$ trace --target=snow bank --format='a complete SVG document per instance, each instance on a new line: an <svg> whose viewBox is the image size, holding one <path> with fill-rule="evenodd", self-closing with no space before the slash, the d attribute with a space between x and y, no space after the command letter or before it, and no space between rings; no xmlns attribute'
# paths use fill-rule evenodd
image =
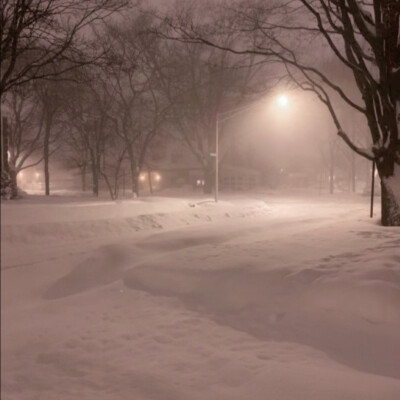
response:
<svg viewBox="0 0 400 400"><path fill-rule="evenodd" d="M65 240L78 240L90 237L110 236L115 235L119 236L145 230L174 228L234 217L248 217L266 214L270 210L263 201L255 201L244 203L240 201L230 202L223 201L216 204L211 200L175 199L151 198L144 201L129 201L108 202L78 201L62 203L18 203L2 205L2 243L26 243L39 242L45 239L50 241Z"/></svg>

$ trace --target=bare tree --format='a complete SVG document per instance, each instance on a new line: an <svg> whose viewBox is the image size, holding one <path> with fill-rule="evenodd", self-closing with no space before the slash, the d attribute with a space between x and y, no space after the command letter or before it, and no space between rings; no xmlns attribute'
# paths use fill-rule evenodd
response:
<svg viewBox="0 0 400 400"><path fill-rule="evenodd" d="M61 122L61 113L64 102L64 87L61 82L43 81L34 82L33 88L34 92L34 99L40 108L41 119L43 122L43 131L42 146L44 175L45 191L46 196L50 196L50 156L57 150L60 145L60 135L63 128Z"/></svg>
<svg viewBox="0 0 400 400"><path fill-rule="evenodd" d="M68 90L68 101L64 106L65 120L70 138L65 141L67 145L73 146L73 150L79 148L88 159L83 161L85 166L87 162L90 167L92 179L92 191L95 196L99 195L100 172L102 156L105 149L106 134L105 119L104 113L102 113L103 107L102 101L97 96L97 92L93 89L94 82L89 78L93 78L89 71L85 70L81 70L77 75L75 81L70 84Z"/></svg>
<svg viewBox="0 0 400 400"><path fill-rule="evenodd" d="M92 52L86 44L85 34L88 34L88 28L129 4L129 0L3 0L1 8L1 22L0 26L1 46L1 82L0 89L2 95L13 87L22 85L30 81L45 78L50 79L59 76L67 71L94 61L99 57L98 53ZM47 67L58 63L59 68L53 70Z"/></svg>
<svg viewBox="0 0 400 400"><path fill-rule="evenodd" d="M239 58L206 45L206 41L184 35L174 38L178 40L171 44L165 44L167 57L162 61L158 61L160 80L173 109L171 121L174 129L178 130L186 145L202 168L204 173L205 183L204 189L206 193L211 193L215 170L215 160L212 156L216 149L215 135L216 123L219 113L238 107L244 103L253 101L255 97L265 94L275 82L269 69L263 68L265 63L257 63L256 57L251 54L244 54ZM179 23L183 23L194 14L204 14L207 7L203 4L198 4L193 10L191 5L187 8L178 6L173 12L178 15ZM230 28L224 30L219 37L222 46L229 48L239 39L238 34L232 29L235 22L224 18ZM160 28L158 32L160 36L171 38L167 31ZM223 145L226 131L222 130L220 137ZM185 32L181 25L180 34ZM167 27L171 24L167 19Z"/></svg>
<svg viewBox="0 0 400 400"><path fill-rule="evenodd" d="M82 192L85 192L87 188L87 179L86 175L89 168L89 156L87 147L84 140L83 141L79 130L75 129L72 124L66 123L65 126L65 134L62 138L62 145L65 150L63 159L64 158L67 168L71 169L78 168L80 173L81 179L81 188Z"/></svg>
<svg viewBox="0 0 400 400"><path fill-rule="evenodd" d="M327 107L336 126L338 134L353 151L366 158L375 161L381 181L382 199L382 225L400 225L400 199L396 194L400 172L400 47L399 38L400 8L398 0L373 0L368 2L356 0L300 0L286 3L257 1L249 2L237 2L223 10L225 14L229 14L237 24L231 28L243 35L234 45L226 45L218 38L227 25L214 20L211 24L198 27L193 19L179 17L174 21L166 20L172 30L171 37L204 44L240 55L251 54L279 62L283 64L289 77L301 89L314 92ZM343 128L332 94L367 119L372 145L369 149L359 148ZM348 94L345 83L333 80L317 63L307 47L311 42L314 52L316 47L323 51L322 42L329 54L334 54L352 73L358 92L357 99ZM249 34L254 39L254 31L258 34L256 42L249 41Z"/></svg>
<svg viewBox="0 0 400 400"><path fill-rule="evenodd" d="M137 197L139 193L139 176L145 160L148 149L155 136L160 133L161 126L167 114L168 105L163 94L159 89L153 66L149 61L159 49L156 43L158 39L147 31L152 21L146 16L139 15L127 20L121 26L109 25L107 32L107 42L103 39L105 47L110 49L107 55L107 64L103 70L103 77L101 81L102 88L113 101L111 106L104 110L111 123L111 127L114 134L123 141L129 163L132 182L132 194Z"/></svg>
<svg viewBox="0 0 400 400"><path fill-rule="evenodd" d="M119 183L121 168L127 152L124 142L113 131L113 126L110 116L110 112L115 106L115 97L111 96L107 87L107 76L104 69L99 68L81 69L75 78L75 82L70 83L68 93L68 102L64 104L65 114L65 123L68 127L68 134L64 141L65 145L70 149L67 158L73 161L81 170L82 186L86 187L86 169L90 168L92 180L92 191L95 196L99 196L101 183L105 183L112 199L118 198Z"/></svg>
<svg viewBox="0 0 400 400"><path fill-rule="evenodd" d="M12 197L17 197L17 179L19 171L38 165L43 159L41 151L43 145L44 121L39 105L34 100L32 93L26 88L15 88L8 92L5 99L4 110L9 115L8 130L9 147L8 145L9 155L8 166L13 190Z"/></svg>

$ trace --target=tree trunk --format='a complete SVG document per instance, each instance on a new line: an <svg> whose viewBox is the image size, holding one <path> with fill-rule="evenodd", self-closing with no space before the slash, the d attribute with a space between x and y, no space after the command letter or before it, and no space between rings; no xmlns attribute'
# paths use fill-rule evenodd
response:
<svg viewBox="0 0 400 400"><path fill-rule="evenodd" d="M132 191L133 197L135 198L139 196L139 179L138 168L132 146L129 142L127 145L128 149L128 152L130 163Z"/></svg>
<svg viewBox="0 0 400 400"><path fill-rule="evenodd" d="M383 179L381 182L381 214L382 222L381 220L383 226L400 226L400 208L399 199L396 197L394 192L390 186Z"/></svg>
<svg viewBox="0 0 400 400"><path fill-rule="evenodd" d="M87 166L85 162L81 168L81 179L82 191L85 192L86 190L86 170Z"/></svg>
<svg viewBox="0 0 400 400"><path fill-rule="evenodd" d="M381 162L377 162L378 171L381 178L381 223L385 226L400 226L400 165L395 162L395 151L391 151Z"/></svg>
<svg viewBox="0 0 400 400"><path fill-rule="evenodd" d="M45 195L48 196L50 195L50 176L49 167L50 149L50 145L51 123L51 118L49 115L46 119L46 123L44 139L43 148L44 164L44 168L45 190Z"/></svg>
<svg viewBox="0 0 400 400"><path fill-rule="evenodd" d="M2 116L1 138L1 172L4 173L9 174L10 170L9 166L8 157L9 136L8 125L7 117Z"/></svg>
<svg viewBox="0 0 400 400"><path fill-rule="evenodd" d="M102 175L105 182L109 191L110 197L112 200L116 200L117 196L117 194L116 190L113 190L112 186L108 177L104 172L101 172L101 176Z"/></svg>
<svg viewBox="0 0 400 400"><path fill-rule="evenodd" d="M95 159L93 159L91 164L92 170L92 190L93 194L97 197L99 196L99 181L98 168L96 164Z"/></svg>
<svg viewBox="0 0 400 400"><path fill-rule="evenodd" d="M12 168L9 168L9 174L11 181L11 199L15 199L18 198L18 193L17 178L17 174L18 174L16 170Z"/></svg>
<svg viewBox="0 0 400 400"><path fill-rule="evenodd" d="M148 175L148 180L150 195L153 195L153 187L152 182L151 171L150 167L147 167Z"/></svg>
<svg viewBox="0 0 400 400"><path fill-rule="evenodd" d="M50 195L50 183L49 164L49 152L48 145L45 144L44 147L44 168L45 188L45 195L48 196Z"/></svg>
<svg viewBox="0 0 400 400"><path fill-rule="evenodd" d="M134 198L140 197L139 196L139 175L136 164L135 166L134 164L133 168L131 168L132 178L132 191Z"/></svg>

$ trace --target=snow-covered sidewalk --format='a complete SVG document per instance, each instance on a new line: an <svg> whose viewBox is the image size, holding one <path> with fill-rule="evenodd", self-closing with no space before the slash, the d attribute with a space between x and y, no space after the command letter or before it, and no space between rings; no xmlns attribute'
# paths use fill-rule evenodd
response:
<svg viewBox="0 0 400 400"><path fill-rule="evenodd" d="M53 399L218 400L230 399L313 400L397 400L400 396L400 235L399 229L379 227L376 220L369 220L367 198L321 198L264 196L259 194L252 201L239 196L226 198L217 204L205 199L148 199L143 201L107 202L68 201L2 204L2 399Z"/></svg>

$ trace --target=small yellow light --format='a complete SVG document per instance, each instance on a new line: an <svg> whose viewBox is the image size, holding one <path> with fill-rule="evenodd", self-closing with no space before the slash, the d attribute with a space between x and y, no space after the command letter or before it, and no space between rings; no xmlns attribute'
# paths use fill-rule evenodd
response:
<svg viewBox="0 0 400 400"><path fill-rule="evenodd" d="M40 177L40 173L38 172L37 173L36 171L35 176L37 179Z"/></svg>
<svg viewBox="0 0 400 400"><path fill-rule="evenodd" d="M144 174L142 174L139 176L139 180L142 182L144 182L146 178Z"/></svg>
<svg viewBox="0 0 400 400"><path fill-rule="evenodd" d="M158 183L161 179L161 175L157 173L156 175L155 173L155 179Z"/></svg>

